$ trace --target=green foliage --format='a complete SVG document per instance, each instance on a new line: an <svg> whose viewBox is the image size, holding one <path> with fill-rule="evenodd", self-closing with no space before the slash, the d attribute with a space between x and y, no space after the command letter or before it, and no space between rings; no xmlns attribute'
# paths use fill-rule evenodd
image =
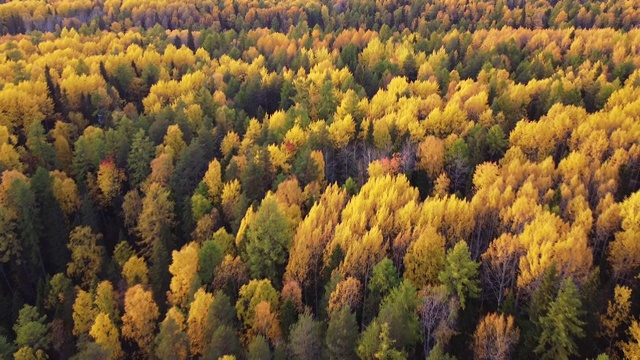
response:
<svg viewBox="0 0 640 360"><path fill-rule="evenodd" d="M358 326L355 314L350 311L349 307L345 306L330 314L328 327L325 340L327 354L330 360L344 359L347 360L356 358L355 347L357 343L358 333Z"/></svg>
<svg viewBox="0 0 640 360"><path fill-rule="evenodd" d="M150 173L149 163L153 160L155 150L153 144L146 135L144 130L140 128L133 137L130 150L127 158L129 179L132 187L138 187Z"/></svg>
<svg viewBox="0 0 640 360"><path fill-rule="evenodd" d="M447 253L445 261L445 268L440 274L438 278L447 288L450 294L456 295L459 299L461 308L465 309L465 302L467 298L474 298L478 296L480 291L479 282L477 278L480 264L473 261L468 247L465 241L460 241L451 249Z"/></svg>
<svg viewBox="0 0 640 360"><path fill-rule="evenodd" d="M232 355L239 358L241 353L241 345L235 330L227 325L221 325L212 334L210 342L205 350L204 359L218 359L225 355Z"/></svg>
<svg viewBox="0 0 640 360"><path fill-rule="evenodd" d="M405 280L400 285L393 289L387 297L385 297L381 305L379 314L377 320L382 324L386 324L389 332L388 336L393 343L391 346L400 351L405 351L410 354L419 340L420 330L420 324L417 312L418 301L417 290L410 282Z"/></svg>
<svg viewBox="0 0 640 360"><path fill-rule="evenodd" d="M455 360L456 358L445 352L440 343L437 343L434 347L430 352L426 359L429 360Z"/></svg>
<svg viewBox="0 0 640 360"><path fill-rule="evenodd" d="M363 333L359 344L357 350L358 355L360 359L367 360L379 359L384 360L399 360L408 358L406 352L400 351L395 345L395 341L391 338L389 325L385 322L380 325L377 321L373 321Z"/></svg>
<svg viewBox="0 0 640 360"><path fill-rule="evenodd" d="M248 349L247 360L271 360L271 352L268 345L267 341L263 335L259 335L249 344Z"/></svg>
<svg viewBox="0 0 640 360"><path fill-rule="evenodd" d="M16 350L12 343L4 336L0 335L0 357L4 359L9 359L15 351Z"/></svg>
<svg viewBox="0 0 640 360"><path fill-rule="evenodd" d="M214 273L214 269L222 262L224 253L223 255L219 245L213 240L206 240L202 245L199 252L199 268L198 272L200 278L204 284L209 284L213 281Z"/></svg>
<svg viewBox="0 0 640 360"><path fill-rule="evenodd" d="M280 277L284 270L284 266L286 262L288 249L293 237L291 226L288 220L278 207L278 204L274 196L268 196L263 201L247 231L247 243L246 248L248 256L250 270L253 278L268 278L274 283L279 282Z"/></svg>
<svg viewBox="0 0 640 360"><path fill-rule="evenodd" d="M154 341L155 355L162 360L166 360L180 358L182 351L188 349L188 339L186 333L180 329L180 325L176 324L173 318L170 317L161 323L159 332Z"/></svg>
<svg viewBox="0 0 640 360"><path fill-rule="evenodd" d="M16 323L13 328L16 334L15 344L20 348L29 347L35 351L48 349L50 344L50 339L46 323L46 316L40 316L40 315L35 307L26 304L20 311Z"/></svg>
<svg viewBox="0 0 640 360"><path fill-rule="evenodd" d="M386 258L376 264L373 268L372 275L367 285L369 292L365 305L367 309L368 317L370 319L378 312L378 308L381 300L400 284L400 280L396 269L393 263L390 259Z"/></svg>
<svg viewBox="0 0 640 360"><path fill-rule="evenodd" d="M241 322L247 326L252 325L255 319L255 308L260 302L265 301L271 305L271 309L278 309L279 297L277 292L273 287L271 283L267 278L262 280L252 280L246 285L242 286L239 293L239 298L235 306L238 318Z"/></svg>
<svg viewBox="0 0 640 360"><path fill-rule="evenodd" d="M235 315L235 310L229 297L224 292L218 292L214 295L214 299L209 310L207 323L211 325L210 328L214 330L222 326L226 326L232 328L234 327L237 321Z"/></svg>
<svg viewBox="0 0 640 360"><path fill-rule="evenodd" d="M491 158L499 158L503 154L506 149L508 145L508 141L502 129L499 125L495 125L490 128L487 134L487 144L488 148L487 151Z"/></svg>
<svg viewBox="0 0 640 360"><path fill-rule="evenodd" d="M291 326L289 347L292 359L307 359L315 357L321 358L323 349L322 342L322 335L321 326L319 322L313 320L311 314L305 313L300 316L298 322Z"/></svg>
<svg viewBox="0 0 640 360"><path fill-rule="evenodd" d="M538 345L535 349L536 354L541 354L541 359L568 359L570 356L579 354L575 341L578 338L584 337L583 321L579 320L582 313L581 307L582 305L579 295L578 290L573 281L569 278L564 280L558 292L556 299L550 304L548 314L540 318L540 325L542 330Z"/></svg>

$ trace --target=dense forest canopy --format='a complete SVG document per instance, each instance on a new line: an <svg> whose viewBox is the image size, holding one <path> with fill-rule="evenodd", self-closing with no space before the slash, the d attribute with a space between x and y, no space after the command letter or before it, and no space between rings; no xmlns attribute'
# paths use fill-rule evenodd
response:
<svg viewBox="0 0 640 360"><path fill-rule="evenodd" d="M0 350L0 359L188 359L453 359L631 359L640 357L640 4L636 1L452 0L283 0L240 1L232 0L25 0L0 3Z"/></svg>

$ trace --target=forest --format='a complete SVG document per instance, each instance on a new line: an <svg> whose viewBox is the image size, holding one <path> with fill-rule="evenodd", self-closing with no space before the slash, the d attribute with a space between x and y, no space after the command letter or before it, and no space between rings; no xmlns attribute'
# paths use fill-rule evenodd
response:
<svg viewBox="0 0 640 360"><path fill-rule="evenodd" d="M640 2L629 0L75 0L4 0L0 7L0 359L251 359L493 359L640 359Z"/></svg>

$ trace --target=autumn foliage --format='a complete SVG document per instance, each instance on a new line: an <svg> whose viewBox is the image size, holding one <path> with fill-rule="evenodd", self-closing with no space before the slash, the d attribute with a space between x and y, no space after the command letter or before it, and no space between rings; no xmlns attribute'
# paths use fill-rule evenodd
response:
<svg viewBox="0 0 640 360"><path fill-rule="evenodd" d="M640 9L633 1L359 0L311 1L177 0L25 0L0 3L0 309L0 358L207 359L327 358L331 359L446 358L508 359L633 358L640 356L640 326L637 314L640 279L640 75Z"/></svg>

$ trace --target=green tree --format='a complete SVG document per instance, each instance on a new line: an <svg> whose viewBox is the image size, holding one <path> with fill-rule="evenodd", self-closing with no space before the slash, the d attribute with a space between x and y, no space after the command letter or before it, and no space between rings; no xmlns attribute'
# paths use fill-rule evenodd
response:
<svg viewBox="0 0 640 360"><path fill-rule="evenodd" d="M477 277L480 264L475 262L471 259L471 255L468 246L465 241L460 241L451 249L447 253L444 270L440 273L438 278L447 288L450 294L456 294L459 300L461 308L465 309L465 301L467 297L476 298L480 292L479 283Z"/></svg>
<svg viewBox="0 0 640 360"><path fill-rule="evenodd" d="M375 354L378 349L379 343L379 338L381 330L381 327L376 318L374 321L372 321L362 333L358 342L358 345L356 349L358 357L363 360L371 360L375 358Z"/></svg>
<svg viewBox="0 0 640 360"><path fill-rule="evenodd" d="M99 283L96 289L94 303L99 312L103 313L108 315L113 323L119 322L120 315L117 300L115 297L116 293L111 282L106 280Z"/></svg>
<svg viewBox="0 0 640 360"><path fill-rule="evenodd" d="M213 240L207 240L202 245L199 251L199 268L198 270L200 278L203 284L211 284L214 276L214 270L223 260L223 254L218 243Z"/></svg>
<svg viewBox="0 0 640 360"><path fill-rule="evenodd" d="M379 340L380 345L378 351L374 355L375 359L380 360L402 360L408 358L406 353L402 351L397 350L393 347L395 342L391 339L389 332L389 325L386 323L382 323L381 330Z"/></svg>
<svg viewBox="0 0 640 360"><path fill-rule="evenodd" d="M388 296L383 300L378 317L379 324L387 324L389 331L389 336L393 343L393 347L400 351L407 351L410 355L414 347L419 340L420 332L420 323L417 312L418 302L417 290L410 282L405 280L398 287L394 288Z"/></svg>
<svg viewBox="0 0 640 360"><path fill-rule="evenodd" d="M417 79L418 73L418 69L415 58L412 54L408 54L403 63L403 67L404 73L408 80L409 81L414 81Z"/></svg>
<svg viewBox="0 0 640 360"><path fill-rule="evenodd" d="M222 291L215 293L213 302L211 303L207 321L212 332L206 335L209 337L218 327L223 326L234 327L236 322L235 310L229 297Z"/></svg>
<svg viewBox="0 0 640 360"><path fill-rule="evenodd" d="M527 308L527 312L529 320L523 327L524 333L523 345L527 349L535 348L538 344L538 339L540 338L541 330L540 321L543 316L547 315L550 305L556 297L560 283L556 266L552 265L545 270L540 279L540 283L532 295Z"/></svg>
<svg viewBox="0 0 640 360"><path fill-rule="evenodd" d="M329 121L333 119L333 115L336 109L337 103L334 93L334 88L333 84L330 79L326 80L320 89L320 103L318 107L318 118L323 119Z"/></svg>
<svg viewBox="0 0 640 360"><path fill-rule="evenodd" d="M351 312L348 306L344 306L330 314L329 322L325 342L329 359L334 360L343 360L356 359L355 346L357 342L358 332L358 326L355 314Z"/></svg>
<svg viewBox="0 0 640 360"><path fill-rule="evenodd" d="M430 352L426 359L429 360L455 360L456 358L452 356L445 352L441 344L439 343L438 342Z"/></svg>
<svg viewBox="0 0 640 360"><path fill-rule="evenodd" d="M17 321L13 328L16 334L15 344L20 348L29 347L35 351L48 349L50 340L48 327L45 323L46 319L46 315L40 316L40 315L35 307L26 304L19 312Z"/></svg>
<svg viewBox="0 0 640 360"><path fill-rule="evenodd" d="M47 249L48 256L45 256L43 260L45 266L49 272L59 272L64 271L67 262L69 258L69 252L66 246L69 231L68 226L66 221L59 221L66 218L53 191L54 179L50 172L39 166L36 170L30 181L31 187L35 196L35 200L38 205L38 211L37 215L41 223L40 240L40 244L41 248ZM69 179L67 180L73 183L73 180Z"/></svg>
<svg viewBox="0 0 640 360"><path fill-rule="evenodd" d="M271 352L268 343L266 339L263 335L259 335L249 344L248 348L247 359L250 360L271 360Z"/></svg>
<svg viewBox="0 0 640 360"><path fill-rule="evenodd" d="M2 335L0 335L0 358L6 359L10 359L12 355L15 351L16 350L12 343L8 341L6 337Z"/></svg>
<svg viewBox="0 0 640 360"><path fill-rule="evenodd" d="M263 198L267 189L268 189L270 182L269 175L266 170L268 167L268 156L261 156L261 159L266 161L259 161L251 157L242 172L241 178L242 186L248 199L253 200L258 200Z"/></svg>
<svg viewBox="0 0 640 360"><path fill-rule="evenodd" d="M288 249L293 237L293 232L290 224L285 214L278 208L278 204L274 195L268 194L263 201L247 231L247 243L246 248L248 256L250 270L253 278L268 278L274 283L279 280L284 272L284 268L288 255Z"/></svg>
<svg viewBox="0 0 640 360"><path fill-rule="evenodd" d="M540 319L540 324L542 331L538 344L534 351L541 355L541 359L567 359L571 356L578 355L578 349L575 342L576 338L584 337L584 331L582 327L585 323L580 320L582 303L576 286L572 280L569 278L563 281L555 300L550 304L548 314Z"/></svg>
<svg viewBox="0 0 640 360"><path fill-rule="evenodd" d="M81 187L85 183L87 172L96 171L100 163L105 157L107 149L104 133L102 129L91 126L86 128L83 133L74 144L74 148L72 162L72 168L76 179L76 183Z"/></svg>
<svg viewBox="0 0 640 360"><path fill-rule="evenodd" d="M128 163L128 176L132 188L135 188L143 182L149 175L151 173L150 164L154 157L155 153L155 148L143 129L141 129L134 135L127 161Z"/></svg>
<svg viewBox="0 0 640 360"><path fill-rule="evenodd" d="M279 107L284 110L288 110L293 104L292 98L295 96L295 89L292 82L285 80L282 86L280 94L280 102Z"/></svg>
<svg viewBox="0 0 640 360"><path fill-rule="evenodd" d="M40 222L38 218L38 208L34 194L26 179L27 178L17 177L10 182L8 191L6 193L5 204L11 205L7 207L15 217L15 234L22 251L20 261L27 275L28 283L22 285L26 293L30 295L37 284L39 278L44 278L46 273L44 266L40 243ZM28 284L32 286L32 290L27 288Z"/></svg>
<svg viewBox="0 0 640 360"><path fill-rule="evenodd" d="M170 248L173 241L172 229L175 222L174 208L174 204L170 197L170 191L166 189L157 183L152 183L146 193L146 195L142 203L142 210L139 217L137 227L137 232L141 237L139 244L143 256L151 261L150 273L151 283L154 288L154 293L161 298L168 285L169 281L168 271L170 259L168 249Z"/></svg>
<svg viewBox="0 0 640 360"><path fill-rule="evenodd" d="M322 358L322 339L320 323L314 321L310 313L307 312L301 315L296 323L291 327L289 348L291 352L290 358L302 360L312 358Z"/></svg>
<svg viewBox="0 0 640 360"><path fill-rule="evenodd" d="M372 360L376 359L385 360L400 360L408 358L407 354L397 349L396 345L390 335L391 332L389 324L385 323L379 324L378 320L374 320L362 334L357 350L359 358L363 360Z"/></svg>
<svg viewBox="0 0 640 360"><path fill-rule="evenodd" d="M226 325L221 325L214 331L206 348L205 349L203 358L206 359L216 360L225 355L232 355L238 358L240 357L240 351L241 347L239 339L235 329Z"/></svg>
<svg viewBox="0 0 640 360"><path fill-rule="evenodd" d="M346 65L351 73L355 74L358 63L358 50L353 43L350 43L341 50L340 56L342 63Z"/></svg>
<svg viewBox="0 0 640 360"><path fill-rule="evenodd" d="M0 263L6 263L17 260L18 257L21 251L21 246L16 234L16 220L14 214L11 212L4 206L0 204Z"/></svg>
<svg viewBox="0 0 640 360"><path fill-rule="evenodd" d="M33 121L30 125L28 130L26 143L29 154L35 165L44 167L51 170L55 164L56 153L54 148L47 140L44 128L41 122Z"/></svg>
<svg viewBox="0 0 640 360"><path fill-rule="evenodd" d="M184 330L184 316L177 311L170 310L163 321L160 325L160 330L154 341L155 355L161 360L170 360L175 359L177 360L186 359L188 354L189 344L187 336Z"/></svg>
<svg viewBox="0 0 640 360"><path fill-rule="evenodd" d="M369 291L369 295L365 301L365 307L366 318L371 319L378 311L381 300L385 297L396 287L401 283L396 269L392 261L388 258L384 258L373 267L372 275L367 286Z"/></svg>
<svg viewBox="0 0 640 360"><path fill-rule="evenodd" d="M495 160L500 158L508 146L508 140L505 134L502 129L499 125L495 125L489 129L486 140L487 144L487 151L490 159Z"/></svg>
<svg viewBox="0 0 640 360"><path fill-rule="evenodd" d="M445 157L446 162L445 166L450 180L451 180L451 187L455 193L457 191L463 192L465 190L471 170L471 163L469 145L462 139L457 139L447 150Z"/></svg>

